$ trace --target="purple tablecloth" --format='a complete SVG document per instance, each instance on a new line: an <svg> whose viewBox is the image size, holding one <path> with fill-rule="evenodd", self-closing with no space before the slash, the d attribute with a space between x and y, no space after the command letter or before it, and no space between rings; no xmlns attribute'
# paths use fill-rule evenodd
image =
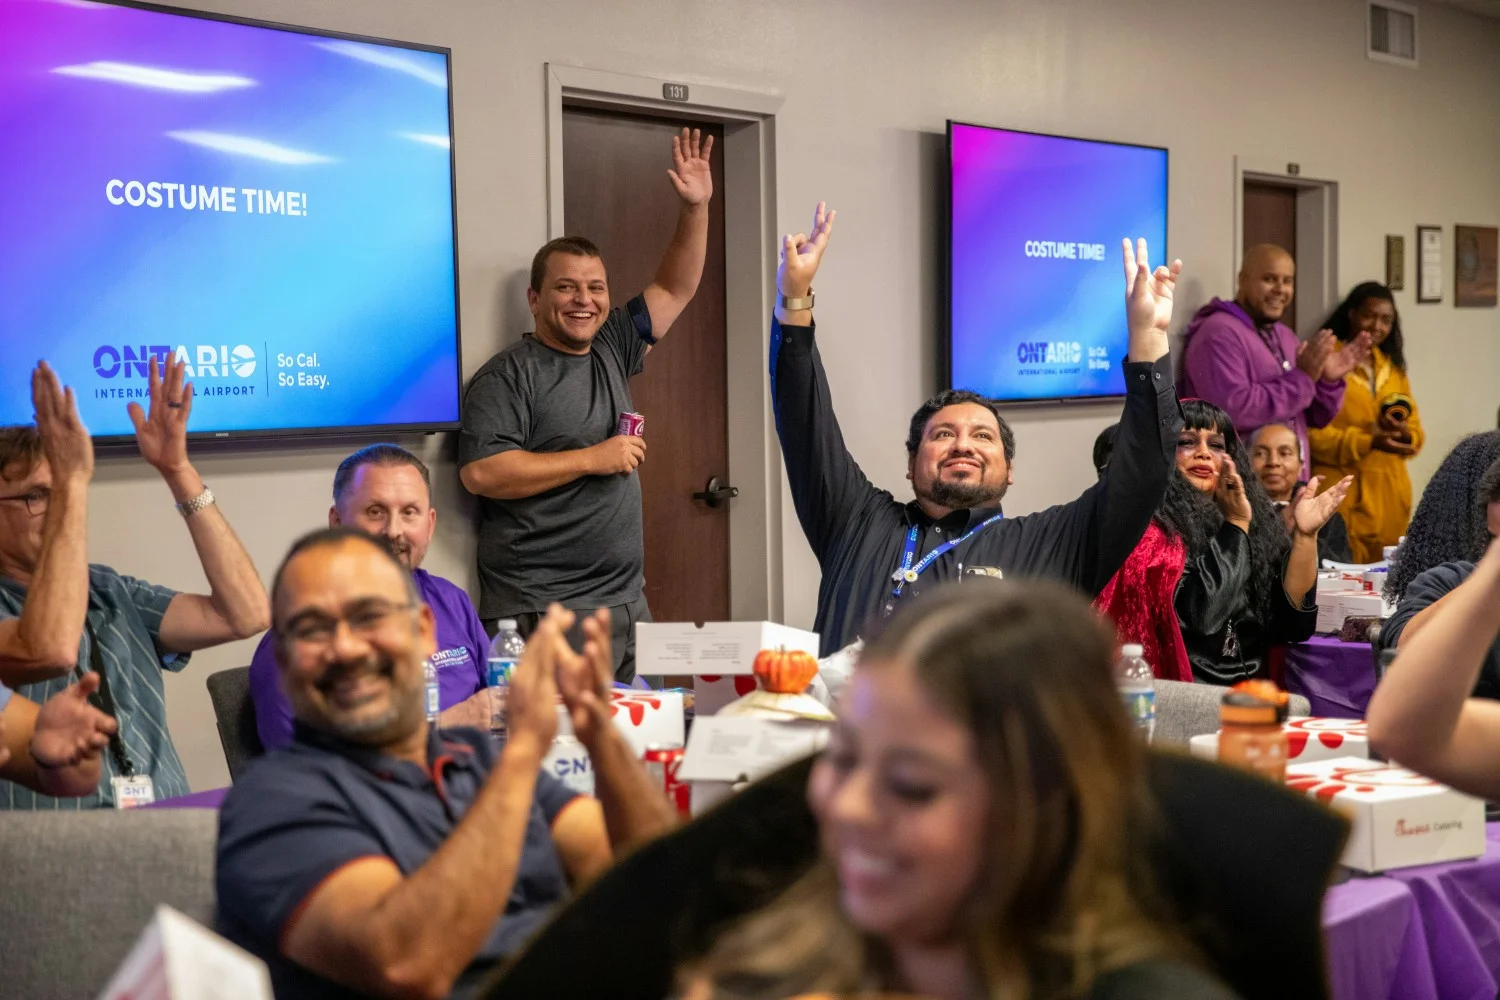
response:
<svg viewBox="0 0 1500 1000"><path fill-rule="evenodd" d="M1286 655L1284 685L1289 692L1308 697L1313 717L1363 718L1376 682L1372 649L1369 643L1346 643L1331 637L1315 636L1306 642L1289 647Z"/></svg>
<svg viewBox="0 0 1500 1000"><path fill-rule="evenodd" d="M224 788L217 788L159 801L142 808L195 808L216 809L220 807L228 789Z"/></svg>
<svg viewBox="0 0 1500 1000"><path fill-rule="evenodd" d="M1494 1000L1500 980L1500 823L1487 828L1488 851L1481 859L1395 870L1384 877L1358 878L1330 890L1324 902L1324 918L1333 1000Z"/></svg>

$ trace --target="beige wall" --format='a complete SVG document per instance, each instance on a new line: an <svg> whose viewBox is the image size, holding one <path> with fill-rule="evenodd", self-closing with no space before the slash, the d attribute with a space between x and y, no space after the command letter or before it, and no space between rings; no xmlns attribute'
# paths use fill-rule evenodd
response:
<svg viewBox="0 0 1500 1000"><path fill-rule="evenodd" d="M1163 145L1172 149L1171 251L1188 262L1181 315L1230 285L1233 257L1233 157L1303 164L1305 174L1339 181L1341 284L1383 275L1383 234L1407 236L1409 288L1416 223L1444 225L1450 274L1454 222L1500 223L1500 24L1443 8L1422 8L1422 69L1413 72L1363 57L1364 0L1178 0L1033 0L1025 3L946 0L635 0L629 3L573 0L196 0L194 4L246 16L451 46L454 53L465 362L469 371L527 327L516 277L546 233L544 63L549 61L786 95L777 125L778 207L782 227L803 227L815 200L827 197L840 211L839 231L818 288L823 350L850 445L873 479L902 493L905 417L934 386L938 282L937 209L944 118ZM1429 451L1413 464L1420 483L1461 433L1493 425L1500 372L1500 318L1494 310L1454 310L1449 280L1444 305L1417 307L1401 292L1414 387L1430 434ZM346 448L288 448L274 452L230 452L200 458L201 469L267 576L290 537L323 519L332 469ZM103 461L91 519L92 558L176 587L200 587L203 579L163 487L133 459ZM1019 479L1007 507L1017 513L1066 499L1091 481L1088 444L1118 407L1099 405L1018 411ZM202 679L211 671L249 661L250 643L200 654L185 675L169 680L171 725L195 788L227 779ZM469 513L459 500L450 457L439 464L441 527L427 566L471 583ZM818 577L794 519L787 516L784 537L787 618L811 620Z"/></svg>

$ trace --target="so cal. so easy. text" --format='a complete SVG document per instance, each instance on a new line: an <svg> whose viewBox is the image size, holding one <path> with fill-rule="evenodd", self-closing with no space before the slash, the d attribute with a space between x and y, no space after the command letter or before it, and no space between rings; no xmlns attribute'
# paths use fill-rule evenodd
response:
<svg viewBox="0 0 1500 1000"><path fill-rule="evenodd" d="M314 373L304 370L320 368L317 352L292 354L280 353L276 355L277 367L281 369L300 369L293 372L277 371L277 385L281 387L294 387L320 389L326 389L329 383L328 376L320 373Z"/></svg>

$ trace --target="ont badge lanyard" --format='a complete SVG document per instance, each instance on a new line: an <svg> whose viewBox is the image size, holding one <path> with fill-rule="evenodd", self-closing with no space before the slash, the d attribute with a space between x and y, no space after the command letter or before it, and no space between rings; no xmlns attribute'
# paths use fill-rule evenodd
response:
<svg viewBox="0 0 1500 1000"><path fill-rule="evenodd" d="M907 533L901 566L891 574L894 586L884 607L884 615L890 615L894 609L895 602L901 598L905 586L918 580L920 576L934 561L981 532L994 523L1003 520L1003 513L994 515L973 528L957 539L951 539L934 548L913 565L917 544L921 530L919 525L912 525Z"/></svg>
<svg viewBox="0 0 1500 1000"><path fill-rule="evenodd" d="M151 804L154 800L154 786L150 775L138 775L124 745L123 736L123 724L120 719L99 649L98 637L86 616L85 625L90 643L90 660L92 669L100 678L99 688L90 699L95 707L116 720L117 730L110 738L109 751L120 773L111 778L115 809L128 809Z"/></svg>

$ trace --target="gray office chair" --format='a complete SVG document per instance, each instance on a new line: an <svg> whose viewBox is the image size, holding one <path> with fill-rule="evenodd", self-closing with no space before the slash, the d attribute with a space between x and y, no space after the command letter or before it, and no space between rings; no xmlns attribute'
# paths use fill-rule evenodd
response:
<svg viewBox="0 0 1500 1000"><path fill-rule="evenodd" d="M264 748L259 740L254 707L249 688L249 667L239 667L221 671L209 676L206 683L213 705L222 746L232 781L236 779L251 759L264 754Z"/></svg>

